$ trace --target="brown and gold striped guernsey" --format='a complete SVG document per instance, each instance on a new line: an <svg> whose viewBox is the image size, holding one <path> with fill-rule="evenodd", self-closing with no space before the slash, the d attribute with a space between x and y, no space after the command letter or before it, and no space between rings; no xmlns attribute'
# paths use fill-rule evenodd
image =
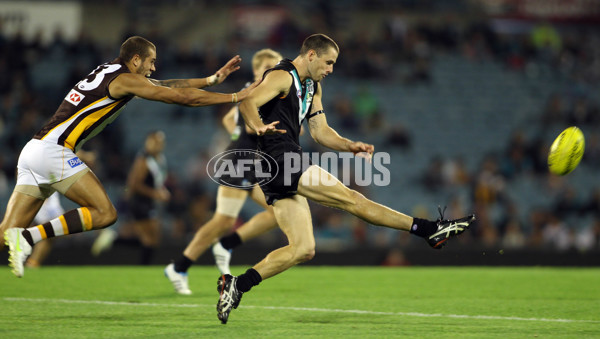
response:
<svg viewBox="0 0 600 339"><path fill-rule="evenodd" d="M121 74L130 72L126 65L117 58L113 61L99 66L85 78L75 85L67 95L55 113L39 132L35 134L34 139L39 139L59 144L76 152L87 141L99 133L109 124L117 118L121 110L134 96L129 96L118 99L111 98L108 87L112 80Z"/></svg>

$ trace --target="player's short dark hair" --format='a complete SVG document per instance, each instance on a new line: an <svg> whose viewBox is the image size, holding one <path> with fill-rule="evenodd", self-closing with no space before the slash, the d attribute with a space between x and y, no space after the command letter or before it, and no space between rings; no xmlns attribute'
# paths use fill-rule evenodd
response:
<svg viewBox="0 0 600 339"><path fill-rule="evenodd" d="M334 48L339 54L339 48L335 41L329 37L324 34L313 34L305 39L303 43L300 51L300 55L305 55L310 50L314 50L317 54L319 56L328 51L329 48Z"/></svg>
<svg viewBox="0 0 600 339"><path fill-rule="evenodd" d="M150 49L157 50L154 44L148 40L142 37L138 36L133 36L129 38L121 45L119 57L122 60L126 62L131 60L136 54L143 60L150 55Z"/></svg>

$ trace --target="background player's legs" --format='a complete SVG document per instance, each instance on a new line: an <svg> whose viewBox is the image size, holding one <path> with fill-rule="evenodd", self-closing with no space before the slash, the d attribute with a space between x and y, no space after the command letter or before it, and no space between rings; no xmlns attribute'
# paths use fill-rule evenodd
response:
<svg viewBox="0 0 600 339"><path fill-rule="evenodd" d="M218 195L221 199L217 198L217 210L209 221L198 229L194 237L183 252L185 256L193 261L197 260L213 243L232 228L237 218L240 209L248 195L248 191L222 186L220 186ZM235 204L240 206L228 210L229 206L220 206L220 204Z"/></svg>
<svg viewBox="0 0 600 339"><path fill-rule="evenodd" d="M200 227L180 257L166 267L164 272L166 276L172 283L177 293L187 295L192 293L188 286L187 271L196 260L216 241L233 227L239 213L248 195L248 191L222 186L218 188L217 203L217 208L213 216L207 223Z"/></svg>
<svg viewBox="0 0 600 339"><path fill-rule="evenodd" d="M235 231L239 236L242 242L244 242L273 229L277 227L277 222L272 207L266 204L265 198L264 194L258 185L255 185L250 194L251 198L258 204L266 210L258 213Z"/></svg>
<svg viewBox="0 0 600 339"><path fill-rule="evenodd" d="M53 239L52 238L42 241L38 242L33 248L32 252L26 262L26 267L33 268L40 267L50 252L52 248L52 243Z"/></svg>
<svg viewBox="0 0 600 339"><path fill-rule="evenodd" d="M216 265L222 274L230 274L230 270L231 250L232 250L243 243L276 227L277 224L272 207L266 204L265 197L260 187L256 184L250 193L251 198L266 210L259 213L254 216L235 231L219 239L217 243L213 245L212 250Z"/></svg>
<svg viewBox="0 0 600 339"><path fill-rule="evenodd" d="M263 280L282 272L291 267L298 264L312 259L315 253L315 242L310 211L306 198L298 195L293 196L293 197L279 200L274 203L274 212L278 225L285 234L288 240L288 245L271 252L260 262L253 267L260 275Z"/></svg>
<svg viewBox="0 0 600 339"><path fill-rule="evenodd" d="M158 246L160 241L160 223L158 219L154 218L142 220L137 220L133 222L133 226L135 230L141 244L141 252L140 265L149 265L152 259L155 250Z"/></svg>
<svg viewBox="0 0 600 339"><path fill-rule="evenodd" d="M301 176L298 187L298 194L299 194L313 201L323 205L340 209L347 211L371 224L409 231L413 223L413 218L409 216L372 201L366 198L361 194L354 190L350 189L344 185L336 178L328 172L314 164L306 170Z"/></svg>

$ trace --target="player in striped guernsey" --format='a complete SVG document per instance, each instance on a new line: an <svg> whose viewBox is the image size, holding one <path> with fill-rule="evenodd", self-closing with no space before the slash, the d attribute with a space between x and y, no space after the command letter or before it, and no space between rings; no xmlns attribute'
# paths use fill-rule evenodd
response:
<svg viewBox="0 0 600 339"><path fill-rule="evenodd" d="M156 70L155 63L157 56L155 45L141 36L129 37L121 46L119 57L112 61L99 66L71 89L53 116L25 146L21 152L18 163L18 172L16 186L9 200L5 216L0 226L0 230L9 249L9 262L14 274L20 278L24 273L23 263L31 251L32 246L43 239L103 228L113 224L117 218L117 213L104 188L97 178L75 154L85 142L100 132L119 115L122 108L135 96L149 100L188 106L203 106L234 102L244 99L253 86L239 92L227 94L204 91L202 88L220 83L240 67L241 57L235 56L213 75L206 78L159 80L151 79L149 75ZM81 206L43 224L27 228L44 201L56 190Z"/></svg>

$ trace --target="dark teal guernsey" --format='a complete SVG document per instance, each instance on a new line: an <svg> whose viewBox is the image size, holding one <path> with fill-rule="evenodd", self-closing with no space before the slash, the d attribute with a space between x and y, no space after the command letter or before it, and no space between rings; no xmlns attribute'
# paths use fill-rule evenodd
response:
<svg viewBox="0 0 600 339"><path fill-rule="evenodd" d="M291 60L285 59L279 62L275 67L265 73L265 77L270 72L276 70L282 70L288 72L293 80L287 96L283 97L275 97L259 108L259 114L264 124L268 124L275 121L279 121L276 129L284 129L288 133L280 134L266 135L258 138L258 142L259 150L273 156L277 156L285 152L292 151L297 152L301 150L299 143L299 137L302 123L307 116L311 109L313 97L317 90L318 83L309 78L301 82L297 71Z"/></svg>

